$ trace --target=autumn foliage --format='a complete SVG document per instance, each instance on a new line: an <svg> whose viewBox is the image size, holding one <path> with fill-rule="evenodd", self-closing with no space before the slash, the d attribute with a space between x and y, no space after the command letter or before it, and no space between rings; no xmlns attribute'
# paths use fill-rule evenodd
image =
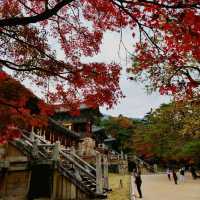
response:
<svg viewBox="0 0 200 200"><path fill-rule="evenodd" d="M1 121L0 126L1 135L0 139L0 143L12 138L19 137L21 133L20 129L29 128L29 130L31 126L47 126L47 116L52 115L54 110L52 106L45 104L45 102L39 99L29 90L19 83L21 82L14 79L4 72L0 72L1 79L0 90L0 117Z"/></svg>
<svg viewBox="0 0 200 200"><path fill-rule="evenodd" d="M108 63L86 62L86 58L96 56L100 51L100 46L102 42L103 34L107 30L120 32L123 28L127 28L131 29L133 37L139 32L139 37L138 41L135 45L135 50L133 58L133 67L128 68L131 78L147 80L150 89L158 89L161 94L170 94L182 96L188 98L195 98L199 96L199 87L200 83L199 79L200 71L199 67L200 53L200 9L199 0L158 0L154 1L148 0L60 0L1 0L0 5L0 68L7 71L20 80L27 79L42 90L50 103L61 103L67 107L77 107L82 103L95 107L98 105L106 105L110 107L117 103L122 94L119 86L120 66L115 63ZM22 108L26 98L20 90L16 90L16 92L10 93L10 104L9 112L17 105L23 114L28 114ZM5 76L1 71L0 78L0 86L4 89ZM6 100L3 95L0 103L4 108Z"/></svg>

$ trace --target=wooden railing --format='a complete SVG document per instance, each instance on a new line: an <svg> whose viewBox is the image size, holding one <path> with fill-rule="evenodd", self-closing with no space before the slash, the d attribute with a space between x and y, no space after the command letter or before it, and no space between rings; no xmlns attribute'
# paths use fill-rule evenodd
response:
<svg viewBox="0 0 200 200"><path fill-rule="evenodd" d="M115 151L114 152L109 154L109 159L112 160L127 160L127 155L125 154L121 154Z"/></svg>

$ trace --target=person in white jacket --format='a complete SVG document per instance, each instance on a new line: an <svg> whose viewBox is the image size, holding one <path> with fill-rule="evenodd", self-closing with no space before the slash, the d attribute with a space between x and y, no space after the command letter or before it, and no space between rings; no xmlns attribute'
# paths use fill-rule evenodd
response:
<svg viewBox="0 0 200 200"><path fill-rule="evenodd" d="M185 182L185 168L183 166L181 169L180 167L179 174L179 181L181 182Z"/></svg>

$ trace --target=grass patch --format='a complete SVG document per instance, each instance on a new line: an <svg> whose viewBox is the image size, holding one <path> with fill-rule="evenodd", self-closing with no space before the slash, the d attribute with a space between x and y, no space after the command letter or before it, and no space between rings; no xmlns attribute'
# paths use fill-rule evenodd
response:
<svg viewBox="0 0 200 200"><path fill-rule="evenodd" d="M129 198L130 182L130 176L128 175L113 174L109 174L109 179L110 187L112 190L113 191L108 194L108 200L128 200ZM120 185L120 179L122 180L123 186L121 189Z"/></svg>

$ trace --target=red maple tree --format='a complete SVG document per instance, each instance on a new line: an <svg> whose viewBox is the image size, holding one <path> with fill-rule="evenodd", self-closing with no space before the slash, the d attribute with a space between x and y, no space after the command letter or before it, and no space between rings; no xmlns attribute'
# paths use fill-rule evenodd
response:
<svg viewBox="0 0 200 200"><path fill-rule="evenodd" d="M133 66L128 69L128 72L133 74L130 79L146 82L147 89L150 91L158 89L161 94L173 95L178 100L199 99L200 85L200 47L199 49L200 41L200 2L197 0L160 0L156 1L133 1L138 3L129 3L136 6L137 14L135 15L130 11L126 13L134 19L138 27L140 34L139 42L136 43L135 50L133 57Z"/></svg>
<svg viewBox="0 0 200 200"><path fill-rule="evenodd" d="M1 0L0 5L0 67L4 70L8 69L11 74L21 80L28 79L39 87L48 92L47 96L50 102L57 102L62 103L67 106L77 106L83 103L93 106L102 105L107 105L110 107L117 102L122 95L119 85L120 66L114 63L107 64L103 63L87 63L83 61L82 57L91 57L99 53L103 35L106 30L119 31L127 26L133 31L133 38L138 29L140 34L139 42L135 44L134 65L129 70L137 78L147 79L153 89L159 88L161 93L166 93L181 94L190 98L199 94L199 76L200 72L199 67L200 51L199 47L200 39L200 9L199 0L108 0ZM2 84L5 78L4 72L0 72L0 84ZM20 91L17 91L9 97L15 101L15 95L21 95ZM27 103L22 95L19 106ZM2 98L0 102L1 107L6 105L6 101ZM49 92L48 88L49 82L53 85L53 90ZM7 91L2 89L2 93ZM13 103L9 106L13 107ZM1 119L3 114L1 111Z"/></svg>
<svg viewBox="0 0 200 200"><path fill-rule="evenodd" d="M26 88L18 81L14 79L10 76L4 72L0 72L1 79L0 90L0 143L4 142L15 137L19 137L21 132L20 130L25 128L30 129L31 126L46 126L48 123L48 117L46 116L53 114L54 109L51 105L45 104L45 102L36 97L31 91Z"/></svg>

